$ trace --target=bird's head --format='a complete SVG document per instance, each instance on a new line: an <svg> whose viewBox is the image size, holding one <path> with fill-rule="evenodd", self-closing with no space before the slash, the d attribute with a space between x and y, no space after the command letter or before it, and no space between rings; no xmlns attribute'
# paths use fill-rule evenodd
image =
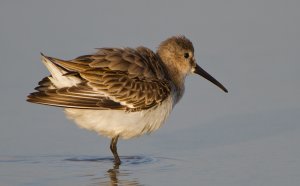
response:
<svg viewBox="0 0 300 186"><path fill-rule="evenodd" d="M209 74L200 67L196 62L194 55L194 48L192 42L184 36L173 36L162 42L159 46L157 52L161 59L168 69L171 75L175 82L179 84L179 85L184 83L185 77L189 74L197 74L203 77L211 82L220 88L225 92L228 92L226 88L219 82Z"/></svg>

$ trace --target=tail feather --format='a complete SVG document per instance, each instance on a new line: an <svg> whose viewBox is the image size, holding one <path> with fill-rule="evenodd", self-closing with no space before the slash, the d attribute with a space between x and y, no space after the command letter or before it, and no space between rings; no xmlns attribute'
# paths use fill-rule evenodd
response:
<svg viewBox="0 0 300 186"><path fill-rule="evenodd" d="M38 82L39 86L35 87L35 90L40 91L45 91L50 89L54 89L56 88L52 82L50 81L49 77L47 77L43 78L39 83Z"/></svg>
<svg viewBox="0 0 300 186"><path fill-rule="evenodd" d="M65 74L71 73L68 70L58 65L54 62L52 61L53 59L42 54L42 61L47 68L51 74L52 75L48 77L49 79L53 84L56 88L60 88L67 87L75 86L76 84L81 83L81 81L78 77L74 76L65 76Z"/></svg>

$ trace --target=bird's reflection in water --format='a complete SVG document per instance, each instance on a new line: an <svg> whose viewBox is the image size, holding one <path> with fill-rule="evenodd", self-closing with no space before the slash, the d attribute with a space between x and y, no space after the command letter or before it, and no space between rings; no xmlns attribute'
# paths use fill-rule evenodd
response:
<svg viewBox="0 0 300 186"><path fill-rule="evenodd" d="M140 181L135 177L135 172L140 170L136 168L141 164L143 168L146 165L152 165L158 162L160 160L154 157L140 156L122 156L122 165L115 165L104 173L100 170L95 172L102 173L102 175L97 174L88 174L83 176L91 177L91 184L94 185L107 186L105 185L116 186L137 186L144 185L138 182ZM98 166L101 163L102 168L109 164L113 163L114 159L110 157L103 157L85 156L80 157L74 157L65 159L66 161L73 162L81 162L85 165L85 162L96 162Z"/></svg>
<svg viewBox="0 0 300 186"><path fill-rule="evenodd" d="M132 172L127 170L120 170L118 165L113 165L115 166L111 169L109 169L105 175L105 179L98 182L100 186L104 185L117 186L140 186L143 185L139 183L137 178L133 178L132 176Z"/></svg>
<svg viewBox="0 0 300 186"><path fill-rule="evenodd" d="M124 156L120 159L122 159L122 164L120 165L116 165L116 164L110 169L109 169L99 183L99 185L121 186L140 186L144 184L139 183L138 179L134 177L134 171L132 170L126 169L127 166L134 165L136 166L156 163L158 161L156 158L143 156ZM110 159L111 162L114 159Z"/></svg>

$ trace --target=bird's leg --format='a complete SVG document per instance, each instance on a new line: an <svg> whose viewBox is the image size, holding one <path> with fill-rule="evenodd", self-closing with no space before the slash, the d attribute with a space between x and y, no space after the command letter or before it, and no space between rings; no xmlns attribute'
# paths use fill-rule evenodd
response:
<svg viewBox="0 0 300 186"><path fill-rule="evenodd" d="M117 151L117 147L118 137L120 136L115 136L117 137L113 137L111 141L110 147L112 154L113 152L114 157L115 165L120 165L121 163L121 161L118 155Z"/></svg>

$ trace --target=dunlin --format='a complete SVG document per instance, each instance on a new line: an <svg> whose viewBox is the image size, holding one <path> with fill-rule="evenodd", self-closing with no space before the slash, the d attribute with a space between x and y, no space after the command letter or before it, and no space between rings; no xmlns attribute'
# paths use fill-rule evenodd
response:
<svg viewBox="0 0 300 186"><path fill-rule="evenodd" d="M81 127L89 130L94 131L111 139L110 148L114 156L114 160L116 165L122 164L117 152L117 142L119 138L128 139L152 132L160 128L174 107L182 97L184 92L184 84L186 76L190 74L198 74L211 82L227 93L227 89L220 83L195 63L194 48L192 42L183 36L175 36L167 39L160 44L156 53L145 47L131 48L99 48L95 54L81 56L69 61L46 56L42 54L42 60L44 64L50 71L51 75L41 80L36 88L37 91L30 94L27 101L40 104L63 107L68 118L72 119Z"/></svg>

